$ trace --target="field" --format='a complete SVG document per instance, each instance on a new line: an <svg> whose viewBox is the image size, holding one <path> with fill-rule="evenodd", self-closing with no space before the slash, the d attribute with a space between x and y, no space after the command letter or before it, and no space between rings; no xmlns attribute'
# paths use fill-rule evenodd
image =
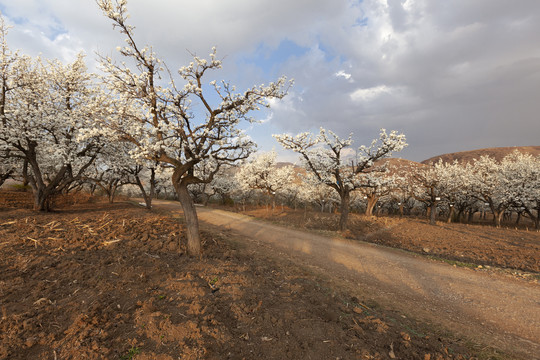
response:
<svg viewBox="0 0 540 360"><path fill-rule="evenodd" d="M347 238L365 241L402 249L437 258L465 266L473 266L482 269L493 267L507 270L518 276L523 276L534 280L540 272L540 232L534 230L507 228L496 228L490 225L478 224L474 225L438 222L436 227L428 224L427 220L415 218L381 217L368 217L356 214L351 214L349 230L344 234ZM244 214L267 220L281 225L318 231L337 231L340 214L309 212L278 207L274 211L266 208L247 210Z"/></svg>
<svg viewBox="0 0 540 360"><path fill-rule="evenodd" d="M185 239L182 221L158 210L149 212L128 202L108 204L88 198L65 202L64 207L53 213L37 213L30 210L3 208L0 212L0 311L0 359L334 359L454 359L497 358L494 351L439 332L426 325L378 307L339 289L304 268L256 253L242 245L241 241L207 229L203 231L203 259L185 257ZM444 246L422 243L414 244L412 229L423 222L411 223L410 227L395 226L395 220L378 220L362 223L355 220L351 235L361 225L380 241L395 241L384 232L398 227L403 234L399 239L411 238L403 247L431 248L429 253L444 255ZM492 256L489 261L507 261L531 272L539 265L532 260L517 260L511 255L507 257ZM530 248L538 254L538 233L519 232ZM283 218L283 213L276 213L273 219ZM332 222L332 214L314 215L327 217ZM24 203L23 195L19 195L19 205ZM323 223L319 217L311 222ZM480 252L473 259L482 259Z"/></svg>

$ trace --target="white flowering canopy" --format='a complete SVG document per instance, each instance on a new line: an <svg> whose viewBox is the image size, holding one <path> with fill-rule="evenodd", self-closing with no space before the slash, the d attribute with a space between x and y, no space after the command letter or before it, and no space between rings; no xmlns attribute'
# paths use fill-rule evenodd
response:
<svg viewBox="0 0 540 360"><path fill-rule="evenodd" d="M30 184L34 191L36 209L45 210L48 198L53 194L62 190L75 180L79 179L95 158L102 145L97 137L89 136L79 142L79 137L84 130L92 126L95 118L101 116L107 103L100 88L95 84L93 76L87 72L83 54L79 54L73 63L65 65L56 60L47 61L40 58L34 59L10 51L6 41L7 28L2 21L0 25L0 69L2 69L0 103L0 152L3 157L9 157L23 168L22 175Z"/></svg>
<svg viewBox="0 0 540 360"><path fill-rule="evenodd" d="M168 164L173 167L172 182L181 202L188 227L188 253L200 256L200 238L198 228L198 221L192 199L187 188L188 184L209 183L222 165L228 165L247 158L255 150L255 145L249 136L238 127L241 120L254 121L252 113L270 105L268 100L285 96L287 80L283 77L267 85L255 86L243 92L237 92L234 86L225 81L219 83L213 80L207 83L205 79L207 74L222 67L222 62L217 57L215 47L209 55L209 60L194 55L191 63L178 69L176 78L150 47L139 47L134 38L134 28L126 22L128 18L126 0L98 0L97 2L104 14L125 37L126 45L118 48L120 54L134 64L131 68L125 62L117 63L109 57L101 57L101 64L106 75L104 80L116 102L110 116L102 121L102 128L90 132L85 136L92 136L98 133L107 134L116 140L132 142L136 148L129 154L135 159L144 159ZM207 169L206 162L214 169L204 178L199 177L195 167ZM211 95L206 94L209 87Z"/></svg>
<svg viewBox="0 0 540 360"><path fill-rule="evenodd" d="M242 166L236 175L237 180L241 185L249 188L262 190L273 196L284 188L293 181L293 167L290 165L279 167L277 167L276 160L277 155L274 151L257 154L253 159Z"/></svg>
<svg viewBox="0 0 540 360"><path fill-rule="evenodd" d="M387 135L385 128L381 130L379 139L374 139L369 146L360 146L353 157L345 157L343 150L353 145L352 134L346 139L340 139L334 132L321 128L318 137L306 132L293 136L285 134L274 136L284 147L300 154L307 170L313 173L320 182L332 187L338 191L351 191L366 185L357 174L364 173L373 166L374 162L403 149L406 145L405 136L394 131Z"/></svg>
<svg viewBox="0 0 540 360"><path fill-rule="evenodd" d="M386 129L381 129L379 138L373 140L370 146L360 146L353 157L345 157L344 150L352 145L352 134L346 139L341 139L331 131L321 128L317 136L307 132L292 136L288 134L273 135L284 147L300 154L307 170L312 173L319 182L332 188L339 194L341 201L341 210L340 227L342 231L346 230L351 192L367 185L360 174L367 173L376 161L389 156L394 152L399 151L406 146L405 136L394 131L387 135Z"/></svg>
<svg viewBox="0 0 540 360"><path fill-rule="evenodd" d="M135 61L136 69L132 69L124 63L118 64L108 57L102 57L103 70L109 75L104 79L113 95L118 101L113 113L104 123L105 127L113 131L113 136L132 142L137 147L131 154L133 158L144 158L171 164L176 170L177 180L187 184L210 181L211 178L203 179L197 178L192 170L195 165L201 162L212 162L219 166L247 158L256 146L251 139L238 125L243 120L254 121L251 113L269 105L268 98L282 98L285 94L286 79L282 78L267 85L255 86L243 92L236 92L235 87L224 81L219 83L214 80L206 83L204 79L207 74L222 67L222 63L213 48L208 60L195 55L190 65L179 67L177 79L149 47L139 48L133 37L133 27L125 23L128 17L125 1L99 0L98 4L106 15L126 38L126 46L118 48L121 55ZM204 89L212 89L210 96Z"/></svg>

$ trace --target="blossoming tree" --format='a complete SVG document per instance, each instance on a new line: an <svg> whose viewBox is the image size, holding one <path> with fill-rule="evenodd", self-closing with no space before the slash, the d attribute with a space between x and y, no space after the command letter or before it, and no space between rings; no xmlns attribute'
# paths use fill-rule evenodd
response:
<svg viewBox="0 0 540 360"><path fill-rule="evenodd" d="M272 208L275 208L275 195L287 186L286 185L293 181L293 165L278 167L276 163L277 153L273 152L261 153L242 166L236 175L236 177L239 183L249 188L261 190L271 197L272 201Z"/></svg>
<svg viewBox="0 0 540 360"><path fill-rule="evenodd" d="M341 202L340 206L341 214L339 227L341 231L346 230L348 218L351 192L365 186L358 174L366 173L373 165L375 161L389 156L394 152L402 150L406 145L405 136L394 131L389 134L382 128L379 138L373 140L370 146L360 146L354 156L347 158L344 154L344 150L350 147L353 143L351 134L347 139L340 139L335 133L321 128L318 136L306 132L293 136L288 134L274 135L278 142L287 149L293 150L301 155L306 169L312 173L318 181L332 188L339 194Z"/></svg>
<svg viewBox="0 0 540 360"><path fill-rule="evenodd" d="M0 63L2 70L0 105L0 150L3 155L22 165L22 178L32 186L34 197L34 209L39 210L49 210L51 196L69 187L70 184L79 179L94 160L102 145L97 137L89 136L83 143L76 140L82 130L90 126L95 116L99 116L105 102L99 87L94 86L92 76L87 72L83 55L79 55L73 63L65 65L56 60L47 62L40 59L32 59L26 56L10 53L5 40L6 28L2 27L0 42L2 56Z"/></svg>
<svg viewBox="0 0 540 360"><path fill-rule="evenodd" d="M252 112L268 105L268 98L282 98L287 93L284 89L287 79L281 78L276 82L251 88L240 94L229 82L205 82L204 78L210 72L221 68L222 64L213 49L209 61L194 55L194 61L178 70L179 79L185 86L177 86L177 82L150 47L139 47L134 37L134 27L127 23L127 0L98 0L99 7L126 38L126 46L118 48L120 54L135 64L133 68L124 63L117 64L111 58L103 57L101 62L108 75L106 82L119 102L117 112L110 117L105 125L123 140L133 143L137 148L131 154L134 159L143 158L168 164L173 167L172 182L177 193L183 209L187 227L188 254L199 257L201 252L198 219L187 185L210 181L222 165L231 164L248 157L254 148L254 142L238 127L241 120L253 121ZM197 177L194 170L195 165L206 161L214 163L215 167L205 179ZM168 85L163 85L165 75L168 79ZM192 102L198 103L198 108L194 109Z"/></svg>
<svg viewBox="0 0 540 360"><path fill-rule="evenodd" d="M504 157L502 161L502 166L506 169L505 174L504 188L508 190L508 195L513 205L526 213L534 223L536 229L540 229L540 156L534 156L530 154L524 154L518 151L516 151Z"/></svg>

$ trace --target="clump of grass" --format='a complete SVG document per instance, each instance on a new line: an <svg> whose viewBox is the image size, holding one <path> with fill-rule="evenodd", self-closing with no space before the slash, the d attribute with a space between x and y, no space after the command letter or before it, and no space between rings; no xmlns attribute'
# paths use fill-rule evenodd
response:
<svg viewBox="0 0 540 360"><path fill-rule="evenodd" d="M121 359L122 360L132 360L134 356L140 353L140 348L138 347L131 347L133 348L129 349L127 354L122 356Z"/></svg>
<svg viewBox="0 0 540 360"><path fill-rule="evenodd" d="M25 192L27 192L31 190L31 189L30 185L18 184L12 184L11 187L14 191Z"/></svg>

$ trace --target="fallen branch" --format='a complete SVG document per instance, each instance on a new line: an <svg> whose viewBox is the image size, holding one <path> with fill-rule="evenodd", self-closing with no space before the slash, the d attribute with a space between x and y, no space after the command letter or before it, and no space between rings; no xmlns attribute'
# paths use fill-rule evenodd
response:
<svg viewBox="0 0 540 360"><path fill-rule="evenodd" d="M114 239L116 240L104 241L103 243L105 246L115 243L122 241L119 239Z"/></svg>
<svg viewBox="0 0 540 360"><path fill-rule="evenodd" d="M111 220L109 221L105 224L98 228L97 230L101 230L102 229L106 226L112 222L114 221Z"/></svg>
<svg viewBox="0 0 540 360"><path fill-rule="evenodd" d="M38 240L28 237L27 238L27 239L33 241L36 248L37 248Z"/></svg>

